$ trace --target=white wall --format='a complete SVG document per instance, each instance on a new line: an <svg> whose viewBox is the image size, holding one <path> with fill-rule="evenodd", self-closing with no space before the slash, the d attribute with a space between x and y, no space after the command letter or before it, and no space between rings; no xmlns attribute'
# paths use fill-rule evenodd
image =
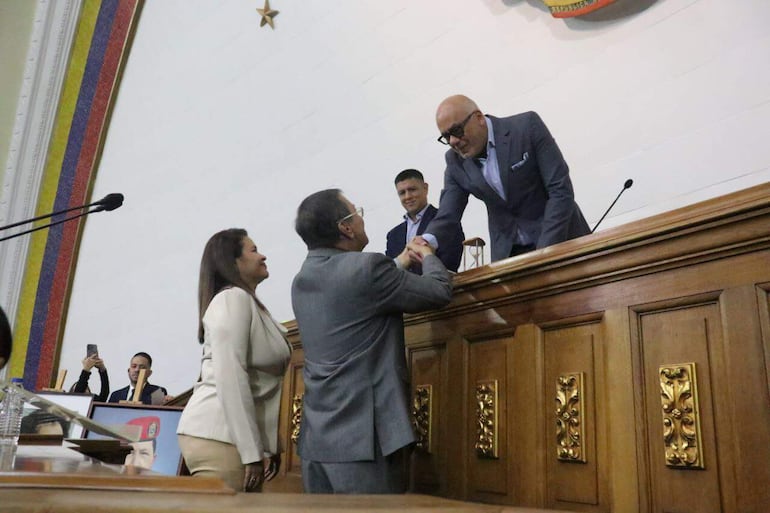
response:
<svg viewBox="0 0 770 513"><path fill-rule="evenodd" d="M117 101L93 196L122 191L127 200L120 210L91 217L84 232L62 352L62 367L75 371L88 343L97 343L112 373L113 389L123 386L129 355L142 349L156 359L154 381L177 393L190 387L198 374L196 291L199 260L205 240L217 230L233 226L246 227L268 259L271 277L257 292L279 320L292 319L289 286L306 253L293 229L294 211L303 197L322 188L341 187L355 204L364 206L371 251L383 251L386 231L400 220L401 210L391 180L403 167L421 168L431 186L431 199L437 203L442 181L444 148L435 141L434 109L440 100L453 93L467 93L487 112L501 116L532 109L542 114L570 164L578 201L592 226L629 177L636 181L603 225L604 228L770 180L770 146L763 140L770 131L770 3L765 0L659 0L642 12L608 21L569 19L554 20L537 0L375 0L273 0L276 29L259 28L258 1L146 1ZM473 199L464 220L466 235L488 238L484 208ZM638 2L619 0L615 14Z"/></svg>

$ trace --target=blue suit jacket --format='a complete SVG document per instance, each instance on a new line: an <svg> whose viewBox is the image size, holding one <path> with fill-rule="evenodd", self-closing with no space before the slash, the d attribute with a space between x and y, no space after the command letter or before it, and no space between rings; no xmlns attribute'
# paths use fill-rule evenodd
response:
<svg viewBox="0 0 770 513"><path fill-rule="evenodd" d="M146 383L142 391L141 402L148 405L156 404L162 404L163 400L167 394L166 388ZM117 403L123 400L127 400L127 396L130 388L127 386L115 391L110 396L108 402L113 403Z"/></svg>
<svg viewBox="0 0 770 513"><path fill-rule="evenodd" d="M452 271L457 271L461 261L463 248L462 244L465 238L462 228L458 223L453 229L448 230L448 240L444 242L440 243L440 247L436 253L439 258L444 264L446 268ZM387 236L386 255L392 258L396 258L403 250L406 245L406 220L388 232ZM437 209L429 204L424 213L417 230L417 235L422 235L430 222L436 215ZM421 274L421 269L418 265L418 268L411 268L408 270Z"/></svg>
<svg viewBox="0 0 770 513"><path fill-rule="evenodd" d="M452 150L447 151L444 183L437 215L424 231L437 237L440 246L451 237L451 226L460 220L471 194L485 203L487 209L492 261L508 258L517 239L519 229L540 248L590 233L589 228L575 200L568 167L555 141L539 116L533 111L504 118L488 117L491 121L494 132L496 150L503 188L506 192L506 200L502 199L488 184L482 175L480 165L472 159L464 159Z"/></svg>

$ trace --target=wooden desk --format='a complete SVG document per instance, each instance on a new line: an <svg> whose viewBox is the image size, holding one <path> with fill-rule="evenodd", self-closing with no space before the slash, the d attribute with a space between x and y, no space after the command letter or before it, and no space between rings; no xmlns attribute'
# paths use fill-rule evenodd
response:
<svg viewBox="0 0 770 513"><path fill-rule="evenodd" d="M142 468L121 465L107 464L78 452L67 446L37 446L23 445L18 447L15 458L8 454L0 453L0 490L24 488L117 490L126 491L155 491L212 494L233 494L236 493L217 478L194 478L162 475Z"/></svg>
<svg viewBox="0 0 770 513"><path fill-rule="evenodd" d="M55 511L59 513L165 513L169 511L189 513L217 513L266 512L305 513L312 511L355 513L516 513L558 513L553 510L497 506L457 501L423 495L321 495L299 494L237 494L228 496L154 492L142 493L122 491L36 490L0 489L0 502L4 513L38 513L42 511Z"/></svg>
<svg viewBox="0 0 770 513"><path fill-rule="evenodd" d="M11 470L0 470L0 509L5 513L38 513L42 511L55 511L59 513L150 513L174 511L192 513L210 513L262 511L297 513L315 510L353 512L484 513L548 513L541 510L495 506L464 502L423 495L311 495L282 493L236 494L218 479L164 476L145 470L122 466L105 464L63 446L20 446Z"/></svg>
<svg viewBox="0 0 770 513"><path fill-rule="evenodd" d="M769 511L770 499L770 238L770 182L749 189L476 268L453 276L453 302L440 310L405 316L405 335L412 385L413 409L420 439L412 464L412 491L458 499L528 507L566 508L588 513L653 512L744 513ZM281 429L288 446L280 476L289 485L299 482L301 468L295 441L300 428L303 393L303 353L296 323L289 323L289 337L295 349L283 389Z"/></svg>

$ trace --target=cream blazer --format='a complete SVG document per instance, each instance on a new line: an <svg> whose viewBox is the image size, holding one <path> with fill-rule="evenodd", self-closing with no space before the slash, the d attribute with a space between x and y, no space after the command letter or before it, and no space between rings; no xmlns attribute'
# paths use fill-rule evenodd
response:
<svg viewBox="0 0 770 513"><path fill-rule="evenodd" d="M204 338L200 380L194 387L193 393L180 418L176 433L235 444L244 465L261 460L268 455L278 453L278 424L282 382L291 353L290 347L285 338L286 329L258 306L252 297L241 288L233 287L219 292L212 300L203 316Z"/></svg>

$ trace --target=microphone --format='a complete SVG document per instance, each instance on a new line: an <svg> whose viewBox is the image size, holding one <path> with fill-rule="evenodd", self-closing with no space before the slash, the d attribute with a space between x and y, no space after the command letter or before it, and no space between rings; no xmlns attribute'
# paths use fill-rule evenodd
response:
<svg viewBox="0 0 770 513"><path fill-rule="evenodd" d="M604 219L609 212L613 207L625 190L629 189L633 184L633 179L627 179L624 183L622 190L618 194L614 200L599 220L591 231L593 234L599 225Z"/></svg>
<svg viewBox="0 0 770 513"><path fill-rule="evenodd" d="M124 198L123 194L117 193L110 193L100 200L91 205L99 205L91 212L107 211L111 211L116 209L122 206Z"/></svg>
<svg viewBox="0 0 770 513"><path fill-rule="evenodd" d="M95 208L70 217L41 226L14 234L0 239L0 242L42 229L66 222L86 215L91 213L103 211L112 211L122 206L124 198L123 194L117 193L111 193L100 200L84 205L65 209L7 225L0 228L0 231L54 216L75 210L80 210L94 206Z"/></svg>

